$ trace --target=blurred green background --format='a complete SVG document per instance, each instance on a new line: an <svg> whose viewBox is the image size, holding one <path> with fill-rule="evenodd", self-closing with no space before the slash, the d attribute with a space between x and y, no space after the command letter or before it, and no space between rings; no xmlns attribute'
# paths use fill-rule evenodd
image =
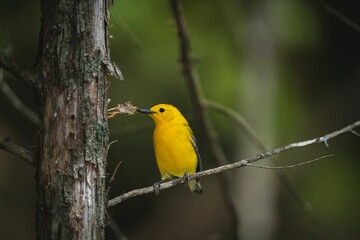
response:
<svg viewBox="0 0 360 240"><path fill-rule="evenodd" d="M188 24L196 66L206 97L237 110L254 128L268 149L279 146L323 135L360 119L359 103L360 97L360 32L346 24L318 1L290 0L222 1L182 0ZM266 170L247 167L228 173L232 180L232 190L242 225L236 224L239 239L360 239L359 225L360 221L360 169L359 154L360 138L352 134L347 134L329 141L330 148L320 145L278 155L279 165L290 165L329 154L335 156L306 166L284 171L295 184L302 195L311 205L311 213L319 218L320 224L307 215L276 177L275 170ZM175 104L188 119L197 137L205 170L215 166L194 120L190 101L179 63L178 41L168 1L117 0L111 7L110 43L112 60L120 67L126 81L111 79L108 97L112 100L109 107L128 101L139 107L149 107L161 102ZM134 198L108 210L113 220L107 229L107 239L116 239L126 236L131 239L234 239L234 223L226 207L217 176L202 178L204 193L199 197L181 185L163 192L158 197L148 195ZM108 172L110 177L117 164L121 162L109 192L110 198L136 188L150 186L160 179L152 148L152 120L142 115L121 115L109 121L111 142L117 140L109 149ZM34 225L35 205L34 169L6 152L0 151L0 239L35 239ZM0 49L35 77L38 70L34 67L40 21L39 1L27 0L0 0ZM15 109L12 102L0 91L0 137L10 137L13 142L30 148L34 146L38 127ZM223 148L230 162L254 155L259 152L229 119L208 110L208 116L213 122ZM38 111L32 93L5 71L3 77L10 87L29 108ZM360 24L359 8L355 1L326 1L328 5L353 21ZM262 161L258 164L271 165L271 161Z"/></svg>

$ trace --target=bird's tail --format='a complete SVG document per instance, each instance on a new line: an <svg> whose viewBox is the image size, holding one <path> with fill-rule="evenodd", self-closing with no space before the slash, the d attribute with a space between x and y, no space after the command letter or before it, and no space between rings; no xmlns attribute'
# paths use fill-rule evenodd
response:
<svg viewBox="0 0 360 240"><path fill-rule="evenodd" d="M202 188L200 182L200 180L198 179L194 179L196 180L190 180L188 183L188 185L191 191L197 193L197 194L201 194L202 192Z"/></svg>

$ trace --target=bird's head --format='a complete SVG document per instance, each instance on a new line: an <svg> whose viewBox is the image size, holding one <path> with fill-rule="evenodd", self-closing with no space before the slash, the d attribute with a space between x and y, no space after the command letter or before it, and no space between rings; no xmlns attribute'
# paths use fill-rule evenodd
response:
<svg viewBox="0 0 360 240"><path fill-rule="evenodd" d="M138 109L137 111L141 113L147 114L154 120L156 124L178 124L176 123L183 124L187 124L186 120L181 113L177 108L169 104L159 104L154 106L149 109Z"/></svg>

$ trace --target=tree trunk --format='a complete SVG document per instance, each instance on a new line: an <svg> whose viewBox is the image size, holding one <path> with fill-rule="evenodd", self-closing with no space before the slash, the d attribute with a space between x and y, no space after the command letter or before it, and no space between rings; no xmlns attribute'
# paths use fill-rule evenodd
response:
<svg viewBox="0 0 360 240"><path fill-rule="evenodd" d="M107 85L105 60L109 59L108 38L108 0L81 1L65 0L41 0L41 24L39 53L42 117L42 123L39 137L37 179L37 239L104 239L105 208L107 199L105 186L107 149L108 145L108 128L106 115L107 107Z"/></svg>

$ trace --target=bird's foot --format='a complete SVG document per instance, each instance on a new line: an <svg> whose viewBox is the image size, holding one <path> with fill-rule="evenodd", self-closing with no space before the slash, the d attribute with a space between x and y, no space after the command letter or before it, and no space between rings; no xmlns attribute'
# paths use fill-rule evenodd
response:
<svg viewBox="0 0 360 240"><path fill-rule="evenodd" d="M185 172L183 177L185 181L185 183L188 183L190 181L190 177L188 173L186 172Z"/></svg>
<svg viewBox="0 0 360 240"><path fill-rule="evenodd" d="M153 189L156 196L158 196L160 191L160 183L162 182L155 182L153 185Z"/></svg>

